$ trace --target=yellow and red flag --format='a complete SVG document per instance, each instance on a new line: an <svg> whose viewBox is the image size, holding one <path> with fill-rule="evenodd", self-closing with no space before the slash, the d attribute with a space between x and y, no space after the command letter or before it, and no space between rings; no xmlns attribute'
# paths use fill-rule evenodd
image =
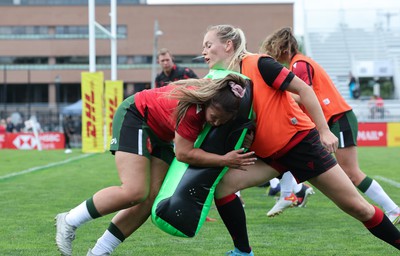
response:
<svg viewBox="0 0 400 256"><path fill-rule="evenodd" d="M123 81L119 80L115 81L111 81L107 80L105 83L105 121L106 125L105 128L106 140L107 138L106 145L106 149L110 149L110 143L112 135L112 130L113 118L118 106L122 103L123 99Z"/></svg>
<svg viewBox="0 0 400 256"><path fill-rule="evenodd" d="M104 135L103 131L104 121L103 105L104 93L104 77L102 72L82 72L81 77L82 108L82 152L104 152Z"/></svg>

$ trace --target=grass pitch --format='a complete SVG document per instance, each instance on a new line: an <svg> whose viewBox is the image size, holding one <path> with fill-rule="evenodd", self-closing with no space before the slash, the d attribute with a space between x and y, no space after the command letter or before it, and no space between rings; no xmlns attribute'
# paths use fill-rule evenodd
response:
<svg viewBox="0 0 400 256"><path fill-rule="evenodd" d="M57 213L69 210L91 196L98 190L111 185L119 184L113 156L109 153L86 155L75 149L72 154L64 154L62 150L43 151L0 150L0 214L0 255L23 256L32 255L49 256L58 255L55 244L55 235L54 218ZM362 224L343 213L330 201L315 188L316 194L311 197L306 208L293 208L274 218L267 218L266 213L274 204L274 199L267 196L265 188L251 188L241 192L246 204L246 212L250 241L255 255L304 256L334 256L356 256L399 255L398 251L370 234ZM217 222L206 222L196 237L187 239L170 236L157 228L149 220L135 233L117 248L113 255L130 255L153 256L176 255L222 255L233 247L231 240L216 210L212 207L209 216L217 219ZM367 147L359 149L360 165L364 172L377 180L394 201L400 204L400 148L384 148ZM112 214L83 225L77 231L77 237L73 244L75 255L86 255L88 248L92 247L108 226Z"/></svg>

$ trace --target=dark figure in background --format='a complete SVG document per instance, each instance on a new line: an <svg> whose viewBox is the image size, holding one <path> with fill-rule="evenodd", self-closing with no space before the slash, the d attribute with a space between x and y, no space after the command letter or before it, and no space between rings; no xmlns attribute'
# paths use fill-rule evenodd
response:
<svg viewBox="0 0 400 256"><path fill-rule="evenodd" d="M357 99L359 96L358 92L355 90L357 90L357 86L356 79L352 74L350 71L349 76L349 88L350 98L353 99Z"/></svg>
<svg viewBox="0 0 400 256"><path fill-rule="evenodd" d="M183 79L194 78L199 78L190 68L177 66L174 62L172 55L167 48L163 48L159 50L157 57L162 71L156 76L155 83L155 87L161 87L167 85L172 82Z"/></svg>
<svg viewBox="0 0 400 256"><path fill-rule="evenodd" d="M10 132L10 133L15 131L15 126L11 120L11 117L8 117L6 121L6 132Z"/></svg>
<svg viewBox="0 0 400 256"><path fill-rule="evenodd" d="M75 131L74 128L73 119L72 121L72 116L68 115L69 116L66 116L64 120L63 127L65 139L65 153L67 154L72 153L70 142L71 138Z"/></svg>

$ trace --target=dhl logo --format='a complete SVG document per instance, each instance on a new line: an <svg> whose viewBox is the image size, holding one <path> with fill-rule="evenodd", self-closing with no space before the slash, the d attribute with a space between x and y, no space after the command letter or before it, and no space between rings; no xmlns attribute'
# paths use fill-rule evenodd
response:
<svg viewBox="0 0 400 256"><path fill-rule="evenodd" d="M85 100L86 98L85 105L85 114L88 119L87 123L86 124L86 135L89 137L96 137L96 128L95 124L96 120L96 116L95 100L95 96L93 91L92 90L89 94L85 94Z"/></svg>

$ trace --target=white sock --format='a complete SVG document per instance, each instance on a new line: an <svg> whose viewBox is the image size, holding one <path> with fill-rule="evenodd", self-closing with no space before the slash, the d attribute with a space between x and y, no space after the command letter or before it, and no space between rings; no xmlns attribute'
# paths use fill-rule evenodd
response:
<svg viewBox="0 0 400 256"><path fill-rule="evenodd" d="M295 183L293 190L295 194L296 193L300 192L301 188L302 190L303 184L304 183L299 183L299 185L296 181L296 185Z"/></svg>
<svg viewBox="0 0 400 256"><path fill-rule="evenodd" d="M102 236L98 239L96 244L92 250L91 248L91 252L96 255L102 255L107 253L111 254L115 249L121 242L118 238L115 237L112 233L107 230L106 230Z"/></svg>
<svg viewBox="0 0 400 256"><path fill-rule="evenodd" d="M270 183L270 187L272 188L276 188L278 186L279 182L280 182L278 178L274 178L269 181Z"/></svg>
<svg viewBox="0 0 400 256"><path fill-rule="evenodd" d="M374 180L372 180L370 187L366 190L365 194L384 209L386 213L397 209L398 206L393 201L386 193L380 185Z"/></svg>
<svg viewBox="0 0 400 256"><path fill-rule="evenodd" d="M88 210L86 206L86 200L79 205L71 210L69 212L66 216L66 220L67 224L71 225L75 227L78 227L83 224L93 219L90 215Z"/></svg>
<svg viewBox="0 0 400 256"><path fill-rule="evenodd" d="M400 207L398 207L390 211L386 212L386 214L400 214Z"/></svg>
<svg viewBox="0 0 400 256"><path fill-rule="evenodd" d="M238 190L235 194L239 197L241 196L240 190L239 192Z"/></svg>
<svg viewBox="0 0 400 256"><path fill-rule="evenodd" d="M283 175L281 181L280 179L281 193L281 197L287 197L291 195L293 191L294 179L293 175L289 172L285 172Z"/></svg>

